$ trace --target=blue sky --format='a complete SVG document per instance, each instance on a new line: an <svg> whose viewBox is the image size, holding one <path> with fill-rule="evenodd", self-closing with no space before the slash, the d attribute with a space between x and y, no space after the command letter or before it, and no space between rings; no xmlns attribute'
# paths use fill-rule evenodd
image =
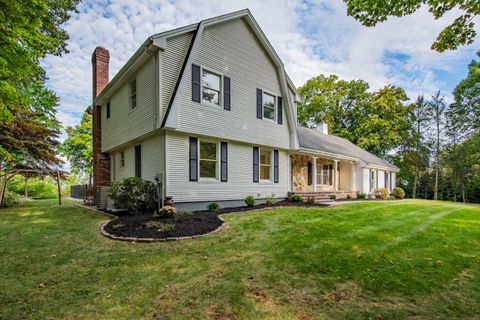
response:
<svg viewBox="0 0 480 320"><path fill-rule="evenodd" d="M236 1L214 1L202 0L192 1L146 0L142 1L126 0L105 1L99 0L85 0L65 26L70 35L68 47L71 52L60 57L48 57L41 62L49 78L47 85L59 95L61 101L57 115L64 125L72 125L79 122L82 112L91 102L91 54L96 45L102 45L111 51L110 78L115 74L147 37L153 34L239 9L249 8L285 64L285 68L296 85L301 85L310 78L319 74L336 74L345 79L363 79L370 83L373 91L389 84L403 87L411 99L415 99L418 94L433 95L438 89L450 100L452 90L458 82L466 76L468 63L475 58L479 45L478 38L475 44L452 52L438 53L430 50L430 46L440 31L454 19L455 11L440 20L434 20L424 7L413 15L401 18L393 18L373 28L367 28L347 15L345 5L339 0L301 1L254 0Z"/></svg>

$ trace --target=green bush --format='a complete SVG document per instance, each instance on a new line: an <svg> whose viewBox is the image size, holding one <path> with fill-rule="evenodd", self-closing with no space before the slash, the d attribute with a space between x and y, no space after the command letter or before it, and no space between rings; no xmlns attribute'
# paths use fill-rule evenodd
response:
<svg viewBox="0 0 480 320"><path fill-rule="evenodd" d="M113 200L117 209L128 209L128 212L138 214L144 212L150 212L154 210L155 204L156 188L154 183L135 177L127 178L114 183L108 194L109 198Z"/></svg>
<svg viewBox="0 0 480 320"><path fill-rule="evenodd" d="M255 200L254 196L250 195L246 197L245 200L244 200L247 206L252 207L255 205Z"/></svg>
<svg viewBox="0 0 480 320"><path fill-rule="evenodd" d="M336 200L337 196L334 194L330 195L329 194L329 199L334 200Z"/></svg>
<svg viewBox="0 0 480 320"><path fill-rule="evenodd" d="M159 211L159 217L166 218L171 218L176 216L177 212L176 208L172 206L166 205L167 206L163 206Z"/></svg>
<svg viewBox="0 0 480 320"><path fill-rule="evenodd" d="M385 200L388 198L389 194L388 190L385 188L377 188L373 190L373 195L376 197L374 198Z"/></svg>
<svg viewBox="0 0 480 320"><path fill-rule="evenodd" d="M349 200L353 197L351 195L349 192L346 196L346 199Z"/></svg>
<svg viewBox="0 0 480 320"><path fill-rule="evenodd" d="M315 204L315 196L308 196L307 199L307 204L311 205Z"/></svg>
<svg viewBox="0 0 480 320"><path fill-rule="evenodd" d="M400 199L404 199L405 195L405 191L401 188L400 187L396 187L392 190L392 194L396 197L394 198Z"/></svg>
<svg viewBox="0 0 480 320"><path fill-rule="evenodd" d="M209 211L216 212L218 211L220 207L218 203L214 202L207 204L207 208Z"/></svg>
<svg viewBox="0 0 480 320"><path fill-rule="evenodd" d="M357 197L360 199L366 199L366 195L367 197L366 193L362 192L359 192Z"/></svg>
<svg viewBox="0 0 480 320"><path fill-rule="evenodd" d="M32 177L28 179L27 187L28 195L29 197L43 199L53 199L58 197L57 184L55 180L49 176L42 178ZM8 182L8 190L9 190L20 195L25 195L25 177L21 175L17 175Z"/></svg>
<svg viewBox="0 0 480 320"><path fill-rule="evenodd" d="M302 196L298 194L294 194L290 196L290 201L295 202L302 202L303 200L303 196Z"/></svg>
<svg viewBox="0 0 480 320"><path fill-rule="evenodd" d="M4 203L4 207L10 207L15 206L21 203L22 201L22 197L16 193L7 189L5 193Z"/></svg>
<svg viewBox="0 0 480 320"><path fill-rule="evenodd" d="M274 206L276 205L278 201L275 197L275 194L272 193L271 195L266 198L266 204L269 206Z"/></svg>

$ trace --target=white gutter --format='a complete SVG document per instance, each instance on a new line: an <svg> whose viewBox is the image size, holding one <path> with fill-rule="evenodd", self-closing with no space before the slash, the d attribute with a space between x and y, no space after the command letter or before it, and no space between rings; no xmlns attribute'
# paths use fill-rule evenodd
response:
<svg viewBox="0 0 480 320"><path fill-rule="evenodd" d="M323 156L334 159L345 160L357 162L361 161L357 158L342 155L326 152L320 151L312 149L305 148L301 148L300 150L296 152L291 152L294 153L299 153L308 155L312 155L312 154L316 155Z"/></svg>

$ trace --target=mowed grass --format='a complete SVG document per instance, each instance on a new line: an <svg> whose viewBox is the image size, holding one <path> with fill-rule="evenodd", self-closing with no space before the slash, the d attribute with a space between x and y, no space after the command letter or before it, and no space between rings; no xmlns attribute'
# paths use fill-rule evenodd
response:
<svg viewBox="0 0 480 320"><path fill-rule="evenodd" d="M0 319L303 319L480 319L480 206L442 202L405 200L346 204L333 208L281 208L269 211L226 215L227 228L216 235L194 240L150 244L115 242L100 235L99 226L108 219L101 215L69 205L59 206L53 201L33 201L22 207L0 210Z"/></svg>

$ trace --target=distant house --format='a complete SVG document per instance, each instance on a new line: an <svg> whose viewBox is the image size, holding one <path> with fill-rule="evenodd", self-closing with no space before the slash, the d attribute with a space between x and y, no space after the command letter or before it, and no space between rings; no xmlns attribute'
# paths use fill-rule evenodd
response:
<svg viewBox="0 0 480 320"><path fill-rule="evenodd" d="M109 51L98 46L92 55L93 71L94 182L97 205L102 208L107 207L106 194L111 183L127 177L136 176L153 181L156 177L161 185L162 195L172 196L177 206L183 209L204 208L206 203L215 201L224 206L240 205L248 194L261 200L272 194L284 199L290 193L313 194L319 197L335 194L339 197L356 196L357 192L370 193L375 187L385 187L390 190L395 186L395 174L398 168L341 138L328 134L327 126L323 124L317 129L309 129L296 125L296 106L302 99L284 69L283 63L248 10L242 10L155 35L148 38L109 83Z"/></svg>

